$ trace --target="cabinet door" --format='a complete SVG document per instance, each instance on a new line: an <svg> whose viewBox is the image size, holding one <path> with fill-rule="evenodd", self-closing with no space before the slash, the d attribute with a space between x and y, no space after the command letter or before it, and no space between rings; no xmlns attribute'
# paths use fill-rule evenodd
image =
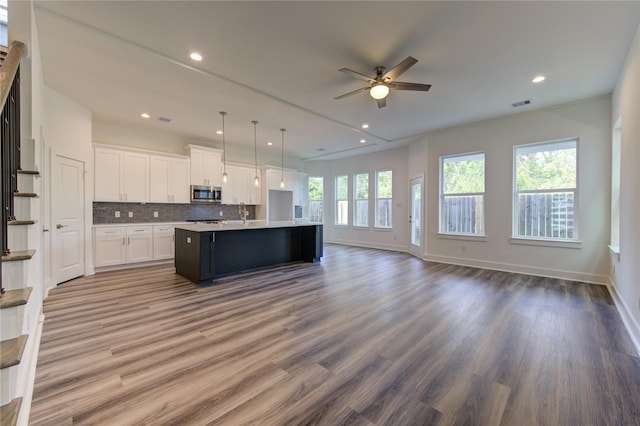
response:
<svg viewBox="0 0 640 426"><path fill-rule="evenodd" d="M249 184L254 185L254 177L249 168L242 167L238 167L234 169L234 176L235 180L234 189L234 204L238 204L242 202L249 205Z"/></svg>
<svg viewBox="0 0 640 426"><path fill-rule="evenodd" d="M204 152L204 173L205 179L209 182L208 185L215 186L221 186L222 182L221 175L222 175L221 168L221 155L216 152Z"/></svg>
<svg viewBox="0 0 640 426"><path fill-rule="evenodd" d="M190 203L190 178L189 161L186 159L173 158L171 162L170 173L170 193L171 202L178 203Z"/></svg>
<svg viewBox="0 0 640 426"><path fill-rule="evenodd" d="M127 256L127 263L132 263L153 260L153 243L152 226L141 226L139 227L127 227L127 244L126 248Z"/></svg>
<svg viewBox="0 0 640 426"><path fill-rule="evenodd" d="M204 164L204 151L192 149L190 152L190 173L191 177L190 181L192 185L206 185L205 179Z"/></svg>
<svg viewBox="0 0 640 426"><path fill-rule="evenodd" d="M171 159L167 157L155 156L151 156L150 161L150 201L164 203L171 202L171 193L170 188L172 184L170 176L170 167Z"/></svg>
<svg viewBox="0 0 640 426"><path fill-rule="evenodd" d="M125 197L124 201L131 202L149 202L149 168L150 156L146 154L130 152L124 152L124 176L123 180Z"/></svg>
<svg viewBox="0 0 640 426"><path fill-rule="evenodd" d="M170 259L174 258L175 249L174 242L174 226L155 225L153 231L153 256L154 260Z"/></svg>
<svg viewBox="0 0 640 426"><path fill-rule="evenodd" d="M114 227L112 228L103 228L95 229L95 266L98 267L126 264L125 227Z"/></svg>
<svg viewBox="0 0 640 426"><path fill-rule="evenodd" d="M95 150L94 201L123 201L122 179L122 163L123 153L119 151L96 148Z"/></svg>

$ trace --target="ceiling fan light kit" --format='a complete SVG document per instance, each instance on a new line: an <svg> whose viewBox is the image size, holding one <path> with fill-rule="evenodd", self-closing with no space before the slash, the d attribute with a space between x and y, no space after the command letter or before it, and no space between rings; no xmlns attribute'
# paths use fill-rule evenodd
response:
<svg viewBox="0 0 640 426"><path fill-rule="evenodd" d="M432 86L428 84L401 82L397 82L394 80L418 62L418 60L410 56L385 73L386 68L382 66L378 66L374 68L376 75L375 77L370 77L355 71L345 68L340 69L339 71L351 76L369 83L369 86L335 97L334 99L342 99L357 93L368 90L371 97L377 101L378 108L382 108L386 106L386 99L391 89L396 90L428 91Z"/></svg>
<svg viewBox="0 0 640 426"><path fill-rule="evenodd" d="M373 99L380 100L378 99L383 99L388 95L390 91L389 87L384 84L380 83L373 86L370 90L370 95Z"/></svg>

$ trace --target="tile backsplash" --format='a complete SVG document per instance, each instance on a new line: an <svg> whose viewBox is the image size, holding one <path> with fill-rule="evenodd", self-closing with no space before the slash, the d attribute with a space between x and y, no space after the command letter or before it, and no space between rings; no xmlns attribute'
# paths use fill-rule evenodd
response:
<svg viewBox="0 0 640 426"><path fill-rule="evenodd" d="M129 203L107 202L93 202L93 224L124 224L131 223L164 222L185 221L191 219L210 219L237 220L241 219L238 205L204 204L176 204L154 203ZM255 219L255 205L246 205L249 220ZM120 217L116 218L116 212L120 212ZM154 212L158 212L158 217L154 217ZM128 217L131 211L133 217Z"/></svg>

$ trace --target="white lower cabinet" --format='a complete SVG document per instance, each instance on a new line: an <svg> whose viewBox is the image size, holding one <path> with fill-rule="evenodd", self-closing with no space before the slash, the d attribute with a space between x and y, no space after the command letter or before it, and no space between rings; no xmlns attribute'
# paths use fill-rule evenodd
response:
<svg viewBox="0 0 640 426"><path fill-rule="evenodd" d="M95 248L94 252L95 260L95 267L101 267L122 265L134 263L150 261L156 259L155 254L156 243L154 239L154 226L148 225L137 225L135 226L117 226L96 228L94 231L94 240ZM173 243L171 240L171 248L167 248L165 243L164 250L171 249L171 257L160 257L157 259L168 259L173 257ZM173 228L171 225L171 234L168 238L173 239ZM167 236L163 234L160 238L166 240Z"/></svg>
<svg viewBox="0 0 640 426"><path fill-rule="evenodd" d="M153 225L153 256L154 260L173 259L175 255L174 232L174 226L170 225Z"/></svg>
<svg viewBox="0 0 640 426"><path fill-rule="evenodd" d="M95 267L121 265L126 263L126 227L109 227L107 228L98 228L94 230L95 258Z"/></svg>
<svg viewBox="0 0 640 426"><path fill-rule="evenodd" d="M133 263L153 260L153 230L152 226L140 226L130 227L126 227L127 243L126 247L127 255L127 263Z"/></svg>

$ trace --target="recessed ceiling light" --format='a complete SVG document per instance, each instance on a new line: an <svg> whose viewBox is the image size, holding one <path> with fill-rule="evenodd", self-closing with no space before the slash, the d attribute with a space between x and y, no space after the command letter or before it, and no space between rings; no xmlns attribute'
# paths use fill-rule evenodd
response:
<svg viewBox="0 0 640 426"><path fill-rule="evenodd" d="M270 141L268 142L267 143L268 146L272 146L274 144Z"/></svg>
<svg viewBox="0 0 640 426"><path fill-rule="evenodd" d="M537 75L539 76L534 77L532 81L534 83L539 83L545 80L545 76L541 75Z"/></svg>
<svg viewBox="0 0 640 426"><path fill-rule="evenodd" d="M200 61L202 60L202 56L197 52L193 52L190 54L190 58L195 61Z"/></svg>
<svg viewBox="0 0 640 426"><path fill-rule="evenodd" d="M223 131L222 130L218 130L217 129L216 134L221 135L223 134Z"/></svg>
<svg viewBox="0 0 640 426"><path fill-rule="evenodd" d="M365 139L361 139L360 142L361 143L366 143L366 140Z"/></svg>
<svg viewBox="0 0 640 426"><path fill-rule="evenodd" d="M362 128L365 129L369 128L369 124L365 123L363 125L362 123Z"/></svg>
<svg viewBox="0 0 640 426"><path fill-rule="evenodd" d="M143 113L140 115L142 118L146 118L146 119L150 118L150 115L147 113Z"/></svg>

